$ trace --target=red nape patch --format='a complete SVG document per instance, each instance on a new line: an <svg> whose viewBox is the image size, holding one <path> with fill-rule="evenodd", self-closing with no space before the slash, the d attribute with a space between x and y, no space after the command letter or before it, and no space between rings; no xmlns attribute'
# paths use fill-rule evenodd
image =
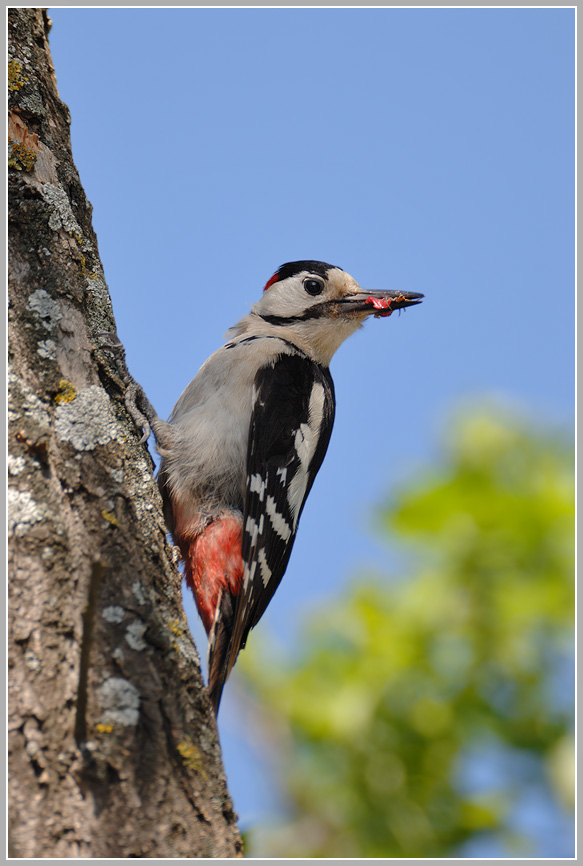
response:
<svg viewBox="0 0 583 866"><path fill-rule="evenodd" d="M264 292L271 287L274 283L278 281L279 277L279 271L278 271L269 279L265 285L263 290Z"/></svg>
<svg viewBox="0 0 583 866"><path fill-rule="evenodd" d="M189 544L185 562L185 574L187 582L193 592L199 613L208 635L212 626L220 591L226 589L235 595L240 591L244 569L241 553L242 527L242 519L235 516L226 516L212 523Z"/></svg>

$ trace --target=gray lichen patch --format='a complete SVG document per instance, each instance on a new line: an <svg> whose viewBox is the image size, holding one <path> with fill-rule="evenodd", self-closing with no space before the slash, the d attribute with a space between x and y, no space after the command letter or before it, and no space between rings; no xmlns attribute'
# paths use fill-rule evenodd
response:
<svg viewBox="0 0 583 866"><path fill-rule="evenodd" d="M136 687L126 679L119 677L110 677L103 682L97 691L103 710L103 721L124 726L136 726L139 720L140 696Z"/></svg>
<svg viewBox="0 0 583 866"><path fill-rule="evenodd" d="M30 295L28 303L28 308L37 315L40 320L41 325L47 330L53 330L54 328L62 318L62 314L60 304L56 301L43 289L38 289Z"/></svg>
<svg viewBox="0 0 583 866"><path fill-rule="evenodd" d="M20 474L26 467L26 462L23 456L15 456L9 453L7 463L8 474L14 476Z"/></svg>
<svg viewBox="0 0 583 866"><path fill-rule="evenodd" d="M108 315L112 315L113 311L109 291L107 285L102 277L95 273L87 274L87 286L91 295L95 298L98 303L97 308L102 307L107 310Z"/></svg>
<svg viewBox="0 0 583 866"><path fill-rule="evenodd" d="M131 589L139 605L145 605L146 601L141 583L137 580L132 583Z"/></svg>
<svg viewBox="0 0 583 866"><path fill-rule="evenodd" d="M39 670L42 666L42 662L34 651L28 650L24 655L24 661L26 665L30 670L35 671Z"/></svg>
<svg viewBox="0 0 583 866"><path fill-rule="evenodd" d="M68 233L79 240L82 238L82 230L75 218L67 195L63 189L50 183L45 183L42 187L42 195L52 209L48 224L50 228L56 231L62 228Z"/></svg>
<svg viewBox="0 0 583 866"><path fill-rule="evenodd" d="M156 484L153 474L151 464L143 458L139 458L134 460L125 475L125 481L128 492L134 501L135 506L150 511L154 508L151 503L143 499L144 495L149 493Z"/></svg>
<svg viewBox="0 0 583 866"><path fill-rule="evenodd" d="M114 624L118 624L122 622L125 617L125 613L124 609L120 606L107 606L102 612L102 617L108 622Z"/></svg>
<svg viewBox="0 0 583 866"><path fill-rule="evenodd" d="M40 427L48 431L50 427L50 416L42 400L35 394L29 388L23 389L25 396L22 404L26 415Z"/></svg>
<svg viewBox="0 0 583 866"><path fill-rule="evenodd" d="M26 490L22 491L12 488L8 489L8 530L9 536L16 537L21 537L26 535L32 526L44 520L50 516L50 511L47 505L42 503L37 503L30 492Z"/></svg>
<svg viewBox="0 0 583 866"><path fill-rule="evenodd" d="M96 446L105 444L113 440L123 443L124 439L121 428L114 415L109 398L100 386L90 386L78 392L75 399L57 406L55 413L55 433L62 441L68 441L79 451L93 450Z"/></svg>
<svg viewBox="0 0 583 866"><path fill-rule="evenodd" d="M37 354L41 357L48 360L56 360L56 345L53 340L47 339L38 343Z"/></svg>
<svg viewBox="0 0 583 866"><path fill-rule="evenodd" d="M135 620L129 624L126 630L125 637L128 644L131 648L137 651L141 651L147 648L147 643L143 640L143 636L148 626L143 622L139 620Z"/></svg>
<svg viewBox="0 0 583 866"><path fill-rule="evenodd" d="M123 469L105 467L108 473L116 484L120 486L123 481L124 475Z"/></svg>
<svg viewBox="0 0 583 866"><path fill-rule="evenodd" d="M96 274L91 273L86 276L86 287L94 302L89 307L86 320L89 333L96 346L107 351L115 350L118 345L117 337L113 337L116 328L110 296L107 286L103 279Z"/></svg>
<svg viewBox="0 0 583 866"><path fill-rule="evenodd" d="M8 374L9 407L8 412L8 419L11 423L16 422L20 424L25 420L28 432L33 433L38 438L44 435L50 435L50 416L44 403L10 368Z"/></svg>

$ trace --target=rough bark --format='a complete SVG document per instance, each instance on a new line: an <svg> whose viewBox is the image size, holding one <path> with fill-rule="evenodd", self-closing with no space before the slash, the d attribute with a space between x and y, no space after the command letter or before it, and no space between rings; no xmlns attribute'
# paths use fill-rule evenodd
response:
<svg viewBox="0 0 583 866"><path fill-rule="evenodd" d="M129 380L121 348L117 348L113 312L91 224L91 212L71 156L68 108L59 100L48 44L49 19L44 9L9 9L9 802L12 855L18 857L227 857L239 854L240 840L224 776L216 728L181 604L180 579L167 540L151 459L123 405L124 388Z"/></svg>

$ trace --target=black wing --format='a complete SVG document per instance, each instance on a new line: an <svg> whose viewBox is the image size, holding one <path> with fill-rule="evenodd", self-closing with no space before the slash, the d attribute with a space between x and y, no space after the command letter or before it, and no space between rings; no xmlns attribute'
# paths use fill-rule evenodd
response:
<svg viewBox="0 0 583 866"><path fill-rule="evenodd" d="M261 369L256 376L254 388L254 406L251 421L248 447L246 492L243 522L242 556L245 567L242 590L237 599L231 640L228 670L232 667L240 649L244 647L249 631L260 619L282 578L288 562L302 509L327 449L333 425L335 404L333 384L329 371L302 354L285 354L279 355L275 362Z"/></svg>

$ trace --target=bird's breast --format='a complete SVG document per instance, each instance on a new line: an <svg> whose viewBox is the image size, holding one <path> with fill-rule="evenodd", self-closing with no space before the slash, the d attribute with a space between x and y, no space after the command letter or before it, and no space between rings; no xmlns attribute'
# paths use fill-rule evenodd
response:
<svg viewBox="0 0 583 866"><path fill-rule="evenodd" d="M176 443L172 453L164 457L163 466L177 498L183 501L216 500L218 507L242 507L246 478L247 449L253 402L253 389L258 367L269 363L281 352L281 341L259 338L252 341L228 343L210 357L180 397L171 415L170 422L177 432Z"/></svg>

